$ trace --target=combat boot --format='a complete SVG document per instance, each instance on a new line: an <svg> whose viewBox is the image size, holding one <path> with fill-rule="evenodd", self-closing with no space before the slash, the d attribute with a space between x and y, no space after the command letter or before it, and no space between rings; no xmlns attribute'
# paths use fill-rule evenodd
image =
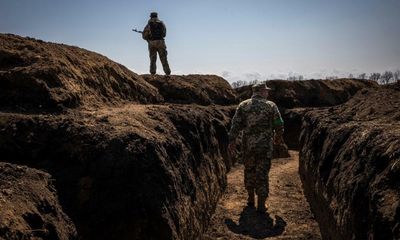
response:
<svg viewBox="0 0 400 240"><path fill-rule="evenodd" d="M267 197L259 196L258 195L257 204L257 212L261 213L265 213L267 209L266 210L265 204Z"/></svg>
<svg viewBox="0 0 400 240"><path fill-rule="evenodd" d="M248 191L248 195L247 206L251 207L255 207L255 199L254 190L252 191Z"/></svg>

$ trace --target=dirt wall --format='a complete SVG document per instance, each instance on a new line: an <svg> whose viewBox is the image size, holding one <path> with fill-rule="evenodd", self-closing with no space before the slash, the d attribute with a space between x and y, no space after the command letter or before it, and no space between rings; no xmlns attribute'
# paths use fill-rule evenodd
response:
<svg viewBox="0 0 400 240"><path fill-rule="evenodd" d="M58 200L58 196L53 184L53 181L48 173L23 166L1 162L0 164L0 239L12 240L29 239L58 240L77 240L78 238L74 224L64 212Z"/></svg>
<svg viewBox="0 0 400 240"><path fill-rule="evenodd" d="M400 127L399 123L400 117L400 86L391 88L382 88L378 90L364 90L360 92L352 99L343 105L322 110L309 111L304 117L301 136L300 173L306 195L316 218L320 225L322 236L327 239L400 239Z"/></svg>
<svg viewBox="0 0 400 240"><path fill-rule="evenodd" d="M372 81L353 79L339 79L335 80L308 80L300 81L278 80L270 80L265 82L271 89L269 99L277 104L280 108L284 109L312 107L322 107L338 105L343 103L350 99L358 90L365 88L378 87L377 83ZM235 89L240 100L244 100L252 96L251 86L245 86Z"/></svg>
<svg viewBox="0 0 400 240"><path fill-rule="evenodd" d="M7 113L0 113L0 151L3 161L26 165L45 170L55 178L60 200L66 211L76 225L81 239L194 239L202 233L226 184L226 173L231 164L226 157L227 135L229 120L225 109L207 108L192 106L147 106L137 105L124 108L106 109L96 112L77 112L66 115L51 117L47 115L19 115Z"/></svg>
<svg viewBox="0 0 400 240"><path fill-rule="evenodd" d="M186 85L180 82L181 93L200 86L207 90L207 94L200 96L207 100L207 107L199 106L197 95L188 95L184 104L169 104L179 96L164 94L170 102L164 100L158 89L133 72L101 55L80 48L6 34L0 34L0 159L5 162L28 166L48 172L54 179L62 207L75 224L79 239L194 239L199 237L207 224L226 183L226 173L232 164L225 149L228 143L227 131L234 107L225 106L235 99L229 84L224 80L215 76L192 75ZM178 82L187 77L173 76Z"/></svg>

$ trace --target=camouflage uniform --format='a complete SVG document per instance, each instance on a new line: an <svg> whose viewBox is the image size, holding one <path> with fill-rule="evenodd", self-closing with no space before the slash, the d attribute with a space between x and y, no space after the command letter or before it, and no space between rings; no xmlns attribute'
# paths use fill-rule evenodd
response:
<svg viewBox="0 0 400 240"><path fill-rule="evenodd" d="M143 31L143 39L148 40L148 46L150 61L150 74L156 74L156 68L157 52L159 56L164 70L166 75L170 75L171 71L168 63L167 56L167 48L164 39L166 35L166 28L163 22L156 17L152 17L148 22L146 26ZM152 33L152 23L155 27L156 24L160 24L162 30L156 33Z"/></svg>
<svg viewBox="0 0 400 240"><path fill-rule="evenodd" d="M268 174L271 166L271 162L273 151L273 143L274 129L283 126L283 121L279 111L275 103L266 99L261 96L254 94L251 99L246 100L240 103L232 120L232 126L229 135L230 141L234 141L242 129L243 131L243 136L242 145L245 170L244 175L245 188L250 193L255 191L259 197L268 197L269 191L269 183Z"/></svg>

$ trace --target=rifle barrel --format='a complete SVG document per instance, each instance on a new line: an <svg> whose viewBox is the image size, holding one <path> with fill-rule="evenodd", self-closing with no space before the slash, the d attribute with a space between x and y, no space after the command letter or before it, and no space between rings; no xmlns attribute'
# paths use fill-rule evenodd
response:
<svg viewBox="0 0 400 240"><path fill-rule="evenodd" d="M136 29L132 29L132 31L139 33L143 33L143 32Z"/></svg>

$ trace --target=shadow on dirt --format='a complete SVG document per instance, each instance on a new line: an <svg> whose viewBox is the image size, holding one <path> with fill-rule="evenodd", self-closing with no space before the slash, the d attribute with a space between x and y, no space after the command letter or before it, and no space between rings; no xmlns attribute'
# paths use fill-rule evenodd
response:
<svg viewBox="0 0 400 240"><path fill-rule="evenodd" d="M231 231L237 234L240 234L252 237L252 238L261 239L281 235L284 231L286 226L286 222L279 216L275 215L275 225L273 220L270 216L268 212L264 213L265 214L258 213L254 207L245 207L242 212L240 216L239 223L235 223L232 219L225 219L225 223L229 229Z"/></svg>

